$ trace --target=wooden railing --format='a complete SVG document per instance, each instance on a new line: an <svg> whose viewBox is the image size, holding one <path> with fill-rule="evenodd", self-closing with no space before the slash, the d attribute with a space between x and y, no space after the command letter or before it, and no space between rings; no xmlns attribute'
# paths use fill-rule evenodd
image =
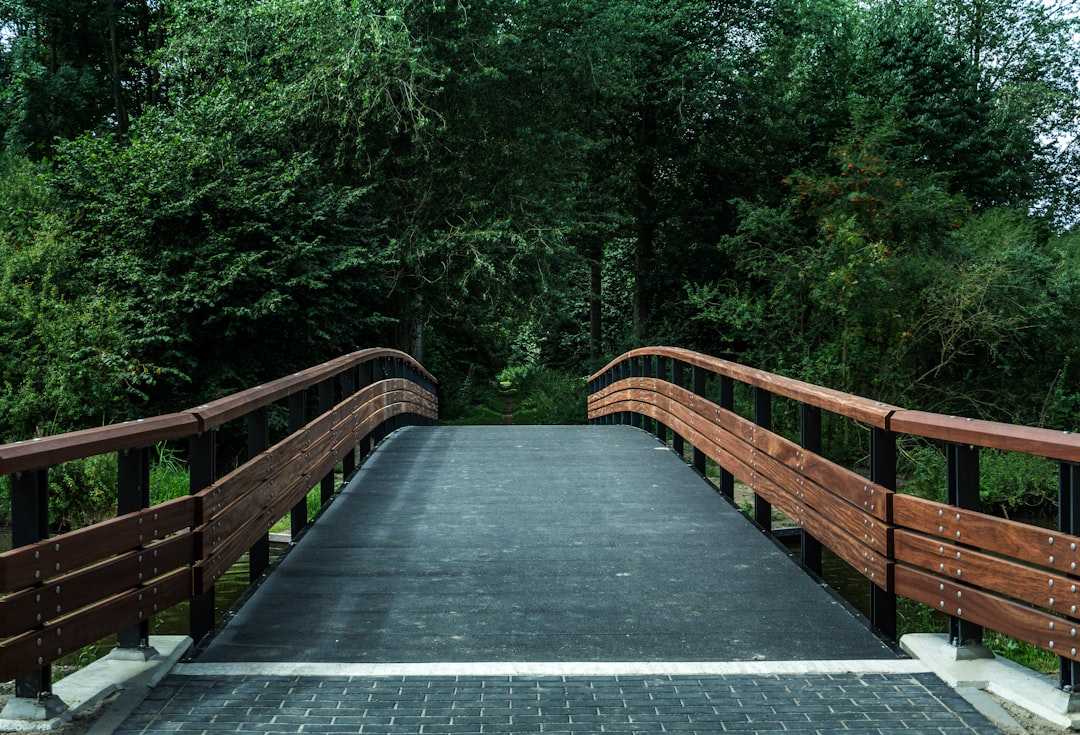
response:
<svg viewBox="0 0 1080 735"><path fill-rule="evenodd" d="M685 441L693 446L693 463L704 475L707 457L720 468L719 490L731 498L735 478L754 491L754 519L769 530L773 505L803 529L803 563L820 576L822 544L871 581L871 622L881 633L896 639L896 595L925 604L950 616L950 642L958 646L980 643L984 626L1057 654L1061 659L1061 683L1065 688L1079 682L1080 640L1080 536L1080 437L1069 433L912 411L808 384L685 350L659 347L629 351L590 379L589 416L592 423L629 423L655 432L682 455ZM989 448L1045 457L1059 464L1059 532L979 512L979 448ZM947 505L896 492L897 437L903 435L943 442L948 466ZM870 472L862 474L822 457L822 411L860 422L870 433ZM801 412L799 443L771 431L773 395L793 400ZM734 384L749 385L753 416L745 418L734 411Z"/></svg>
<svg viewBox="0 0 1080 735"><path fill-rule="evenodd" d="M14 548L0 557L0 680L15 679L18 697L47 697L51 689L51 662L116 632L120 647L137 649L147 645L150 617L182 601L190 600L190 634L198 640L214 626L214 582L245 553L250 552L250 578L257 578L269 563L269 529L288 513L294 536L308 522L306 495L319 486L324 504L334 494L334 468L340 464L347 479L372 446L400 425L436 421L438 409L434 378L407 354L387 349L368 349L344 356L293 375L175 414L0 446L0 475L11 475ZM110 520L50 538L48 512L49 468L63 462L118 452L118 516ZM191 495L149 507L150 449L160 442L188 441ZM218 478L215 435L228 421L246 420L248 460ZM270 447L269 409L278 402L288 403L288 435ZM309 406L320 415L308 422Z"/></svg>

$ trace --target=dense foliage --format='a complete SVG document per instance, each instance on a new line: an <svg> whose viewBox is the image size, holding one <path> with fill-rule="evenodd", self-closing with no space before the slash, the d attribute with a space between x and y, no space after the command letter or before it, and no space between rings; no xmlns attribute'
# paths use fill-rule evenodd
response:
<svg viewBox="0 0 1080 735"><path fill-rule="evenodd" d="M441 378L445 406L459 417L475 411L500 374L532 375L534 413L570 421L580 416L582 376L628 346L675 343L901 405L1074 429L1080 425L1080 332L1080 176L1080 54L1078 9L1068 0L920 0L902 3L808 0L627 0L347 3L282 0L0 0L0 439L12 440L192 405L358 347L387 344L414 352Z"/></svg>

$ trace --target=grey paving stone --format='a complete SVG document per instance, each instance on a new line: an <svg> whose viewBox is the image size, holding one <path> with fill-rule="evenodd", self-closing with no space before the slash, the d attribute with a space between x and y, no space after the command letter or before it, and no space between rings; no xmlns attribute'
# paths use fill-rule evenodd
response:
<svg viewBox="0 0 1080 735"><path fill-rule="evenodd" d="M821 700L831 700L839 690L884 691L893 695L900 686L919 708L900 711L834 711L798 702L795 695L806 698L805 680L798 677L702 677L692 682L619 679L508 681L504 679L407 680L390 687L384 682L350 682L340 688L340 706L319 710L335 714L311 716L312 709L306 701L295 707L292 697L302 698L320 685L318 681L295 680L288 688L273 679L169 676L162 682L154 700L146 700L116 735L158 735L169 732L240 732L282 735L310 733L445 733L656 732L747 733L800 732L881 735L1000 735L994 727L935 677L900 675L862 677L854 674L816 679ZM250 707L248 719L238 722L234 701L238 690L265 698L268 691L276 692L278 707ZM372 707L345 695L360 688L394 694L393 708ZM739 704L732 690L770 689L769 703ZM427 713L425 697L448 692L463 698ZM199 713L194 713L185 694L195 690L203 692ZM649 699L649 695L680 688L683 699ZM480 698L484 692L496 692L495 708L484 706ZM220 717L206 716L216 702L229 713ZM514 701L511 689L532 694ZM615 693L598 697L596 691Z"/></svg>

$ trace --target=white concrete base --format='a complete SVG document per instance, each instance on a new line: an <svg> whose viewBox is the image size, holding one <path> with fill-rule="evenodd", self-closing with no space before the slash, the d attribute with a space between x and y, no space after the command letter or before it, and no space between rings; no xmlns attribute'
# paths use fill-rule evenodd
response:
<svg viewBox="0 0 1080 735"><path fill-rule="evenodd" d="M926 665L948 685L959 690L972 689L985 691L1026 710L1064 729L1080 729L1080 695L1062 691L1055 680L1039 674L1016 663L995 656L973 658L949 645L947 636L942 634L909 634L901 638L900 645L903 650Z"/></svg>
<svg viewBox="0 0 1080 735"><path fill-rule="evenodd" d="M192 639L185 636L153 636L149 643L158 653L150 658L132 657L130 652L111 653L89 665L56 682L53 686L53 697L42 701L12 698L0 714L0 731L49 731L68 721L80 712L91 707L117 691L141 690L142 695L159 682L191 647ZM62 708L51 706L54 702L67 706Z"/></svg>

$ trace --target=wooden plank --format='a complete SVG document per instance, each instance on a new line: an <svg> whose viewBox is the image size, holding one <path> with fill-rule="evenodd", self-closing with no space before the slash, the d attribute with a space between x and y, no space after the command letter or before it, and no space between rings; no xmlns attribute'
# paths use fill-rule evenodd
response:
<svg viewBox="0 0 1080 735"><path fill-rule="evenodd" d="M46 584L29 588L0 599L0 637L13 636L118 593L150 583L154 579L181 567L186 567L194 562L192 535L185 533L176 535L142 549L129 552L72 573L55 578Z"/></svg>
<svg viewBox="0 0 1080 735"><path fill-rule="evenodd" d="M1071 462L1080 462L1080 435L1067 432L922 412L902 410L895 413L890 420L889 427L891 431L956 443L1017 452Z"/></svg>
<svg viewBox="0 0 1080 735"><path fill-rule="evenodd" d="M190 569L184 568L165 576L144 587L113 597L64 617L39 628L0 642L0 680L8 680L39 668L114 633L119 629L135 624L188 598L191 593Z"/></svg>
<svg viewBox="0 0 1080 735"><path fill-rule="evenodd" d="M970 621L1024 641L1069 659L1080 660L1080 626L1075 619L1064 618L1011 601L955 581L936 576L915 568L898 565L895 570L896 593L955 617Z"/></svg>
<svg viewBox="0 0 1080 735"><path fill-rule="evenodd" d="M0 591L9 592L20 589L165 537L194 525L194 498L186 496L140 511L131 513L85 528L11 550L0 555Z"/></svg>
<svg viewBox="0 0 1080 735"><path fill-rule="evenodd" d="M96 455L153 445L159 442L182 438L197 433L198 425L194 417L181 413L166 415L8 444L0 445L0 475L5 475L48 468L65 462Z"/></svg>
<svg viewBox="0 0 1080 735"><path fill-rule="evenodd" d="M1075 617L1080 609L1080 593L1077 579L1038 568L1033 568L1005 559L905 530L896 530L896 562L919 567L935 574L986 590L1032 605L1050 609Z"/></svg>
<svg viewBox="0 0 1080 735"><path fill-rule="evenodd" d="M894 500L894 522L897 527L905 527L950 541L981 549L989 553L1012 558L1051 568L1066 574L1077 574L1080 561L1080 537L1004 519L973 511L965 510L904 494L897 494Z"/></svg>

